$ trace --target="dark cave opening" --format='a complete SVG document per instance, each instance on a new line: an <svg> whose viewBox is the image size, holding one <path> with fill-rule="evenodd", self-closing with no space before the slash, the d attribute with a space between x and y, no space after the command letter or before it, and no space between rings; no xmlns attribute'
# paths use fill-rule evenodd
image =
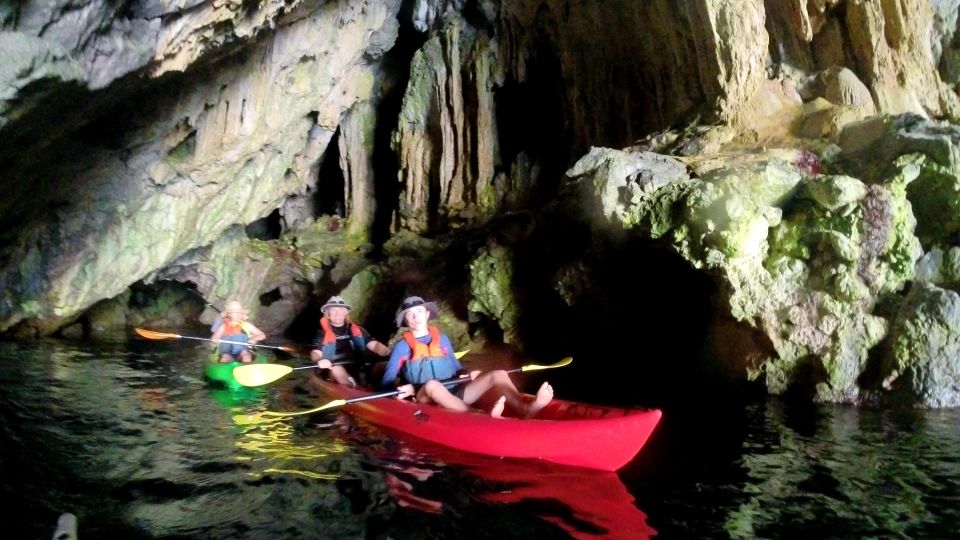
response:
<svg viewBox="0 0 960 540"><path fill-rule="evenodd" d="M503 163L506 168L516 162L520 153L524 152L541 166L539 193L545 198L551 197L571 160L571 143L567 134L559 60L550 51L542 51L528 63L526 80L522 82L510 80L496 90L494 98L500 150Z"/></svg>
<svg viewBox="0 0 960 540"><path fill-rule="evenodd" d="M518 306L517 332L525 362L551 363L573 355L573 364L562 369L528 373L515 380L526 390L535 390L541 381L550 381L565 399L609 404L662 406L689 399L691 395L711 395L723 400L738 393L740 389L722 385L712 370L708 341L715 311L712 301L715 287L713 279L692 267L665 242L633 235L595 235L571 207L561 207L541 214L515 212L501 215L482 229L460 232L436 264L425 262L426 268L443 268L438 273L425 273L420 288L410 288L429 298L440 298L461 318L468 318L471 335L491 346L491 350L499 349L504 334L497 323L485 316L470 313L467 304L471 261L485 245L505 245L512 252L512 295ZM575 276L569 303L558 291L564 269L572 268ZM515 354L514 346L507 346L504 354Z"/></svg>
<svg viewBox="0 0 960 540"><path fill-rule="evenodd" d="M603 403L640 404L664 404L690 395L691 388L707 384L703 377L705 361L704 347L713 313L714 284L708 276L694 269L663 241L637 237L605 237L600 241L577 222L563 221L537 228L524 244L514 248L514 294L522 302L518 327L529 355L546 360L573 356L576 362L568 368L536 375L535 380L549 380L569 398ZM568 306L555 289L558 269L582 261L582 287Z"/></svg>
<svg viewBox="0 0 960 540"><path fill-rule="evenodd" d="M258 299L260 306L264 307L268 307L283 298L279 288L274 288L260 295Z"/></svg>
<svg viewBox="0 0 960 540"><path fill-rule="evenodd" d="M313 211L315 216L321 216L326 215L344 217L345 213L345 179L340 164L340 155L339 144L340 130L338 129L330 140L321 160L313 201Z"/></svg>
<svg viewBox="0 0 960 540"><path fill-rule="evenodd" d="M251 223L245 226L245 233L248 238L262 240L274 240L279 239L283 231L282 220L279 209L275 209L267 216Z"/></svg>

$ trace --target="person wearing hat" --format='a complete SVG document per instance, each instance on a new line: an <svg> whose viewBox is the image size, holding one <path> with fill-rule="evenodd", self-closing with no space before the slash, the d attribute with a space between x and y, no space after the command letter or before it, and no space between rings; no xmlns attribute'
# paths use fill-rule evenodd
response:
<svg viewBox="0 0 960 540"><path fill-rule="evenodd" d="M426 301L417 295L405 299L397 312L396 321L398 327L406 327L402 337L393 347L380 387L397 387L400 391L399 398L415 395L418 402L436 404L448 409L465 412L490 390L495 391L500 396L490 412L491 416L499 417L507 404L521 417L532 417L553 399L553 388L547 383L543 383L533 401L528 402L518 390L504 369L488 372L472 371L468 374L470 381L449 389L439 381L459 377L464 371L455 355L449 338L436 327L428 324L429 320L437 316L438 310L435 303ZM397 384L401 378L405 384Z"/></svg>
<svg viewBox="0 0 960 540"><path fill-rule="evenodd" d="M390 351L384 344L374 339L365 329L348 318L348 314L352 306L339 296L333 296L320 308L323 314L319 322L320 327L316 335L310 356L320 369L329 369L331 377L339 384L356 386L354 375L359 375L359 370L354 369L352 374L342 365L332 365L336 361L349 360L353 362L352 367L365 364L367 370L371 369L370 364L364 362L368 352L383 357L388 356Z"/></svg>
<svg viewBox="0 0 960 540"><path fill-rule="evenodd" d="M254 325L246 320L247 312L239 301L232 300L227 302L222 315L222 322L213 332L211 340L219 344L220 361L225 363L238 360L247 363L252 362L252 356L250 346L266 339L266 335ZM243 343L248 345L233 343L221 343L220 340Z"/></svg>

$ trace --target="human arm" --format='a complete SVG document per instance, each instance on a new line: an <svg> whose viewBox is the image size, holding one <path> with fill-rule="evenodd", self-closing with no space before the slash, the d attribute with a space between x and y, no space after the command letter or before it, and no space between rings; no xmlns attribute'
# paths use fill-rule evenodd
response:
<svg viewBox="0 0 960 540"><path fill-rule="evenodd" d="M395 344L390 354L380 385L381 389L388 389L396 386L402 364L402 359L405 357L409 358L411 353L408 345L401 340Z"/></svg>
<svg viewBox="0 0 960 540"><path fill-rule="evenodd" d="M264 332L259 329L251 323L245 322L244 324L244 328L248 334L248 342L252 345L265 340L266 336Z"/></svg>
<svg viewBox="0 0 960 540"><path fill-rule="evenodd" d="M449 338L446 334L441 334L440 339L441 346L446 353L447 358L456 369L456 373L461 374L466 372L462 365L457 358L452 344ZM471 374L471 380L475 378L475 376Z"/></svg>
<svg viewBox="0 0 960 540"><path fill-rule="evenodd" d="M376 340L369 340L366 346L369 351L379 356L384 357L390 356L391 352L387 346L380 342Z"/></svg>
<svg viewBox="0 0 960 540"><path fill-rule="evenodd" d="M218 326L211 336L211 341L218 344L223 335L225 327L226 326L222 324Z"/></svg>

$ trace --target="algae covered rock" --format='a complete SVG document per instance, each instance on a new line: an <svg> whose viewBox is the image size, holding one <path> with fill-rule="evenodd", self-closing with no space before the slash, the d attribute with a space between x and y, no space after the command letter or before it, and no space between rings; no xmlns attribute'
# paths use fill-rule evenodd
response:
<svg viewBox="0 0 960 540"><path fill-rule="evenodd" d="M924 246L931 247L935 246L948 247L956 242L960 231L960 175L957 167L946 166L939 164L923 155L914 155L900 159L910 162L916 169L917 177L908 189L908 194L918 221L917 234Z"/></svg>
<svg viewBox="0 0 960 540"><path fill-rule="evenodd" d="M502 246L495 245L481 251L470 265L470 284L471 298L468 308L471 312L488 316L495 320L503 331L505 343L515 343L517 338L517 330L518 308L512 291L513 267L510 250Z"/></svg>
<svg viewBox="0 0 960 540"><path fill-rule="evenodd" d="M919 283L914 286L900 310L891 328L891 346L886 361L889 373L884 385L906 395L910 401L915 399L929 407L960 407L960 294L926 283Z"/></svg>
<svg viewBox="0 0 960 540"><path fill-rule="evenodd" d="M710 157L710 164L699 164L701 174L697 179L674 174L645 182L652 188L639 198L611 197L629 183L630 167L621 165L623 157L615 152L604 162L599 152L591 152L590 163L605 165L581 167L573 172L590 175L580 179L604 208L612 208L606 201L616 200L613 211L588 216L594 220L616 220L625 229L644 236L660 236L694 267L705 271L718 283L716 304L735 320L760 332L766 339L751 353L744 377L763 381L772 394L800 388L813 393L818 400L848 402L861 398L857 380L867 367L868 352L886 336L888 322L871 312L879 296L901 289L912 276L915 262L923 252L913 232L916 223L906 196L908 185L917 175L910 162L898 163L891 173L870 185L846 174L820 175L807 164L802 151L768 151Z"/></svg>

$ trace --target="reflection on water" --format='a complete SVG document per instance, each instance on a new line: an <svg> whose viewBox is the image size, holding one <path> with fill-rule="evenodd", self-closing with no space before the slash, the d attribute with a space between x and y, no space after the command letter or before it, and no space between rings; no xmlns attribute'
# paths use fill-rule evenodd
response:
<svg viewBox="0 0 960 540"><path fill-rule="evenodd" d="M332 455L345 454L349 448L337 441L321 441L301 440L296 435L296 431L289 423L275 422L241 427L241 437L236 440L235 445L244 452L237 456L237 460L250 462L261 461L267 463L268 467L262 470L262 474L283 474L296 475L321 480L337 480L340 476L336 473L315 470L318 464L326 463Z"/></svg>
<svg viewBox="0 0 960 540"><path fill-rule="evenodd" d="M48 538L61 512L76 513L83 538L591 538L685 538L880 537L943 538L956 534L960 516L960 411L902 413L823 406L789 407L776 400L739 407L709 407L669 412L639 458L618 475L521 460L502 460L466 454L404 438L358 422L340 411L262 425L236 425L234 416L266 410L299 410L314 402L301 379L293 376L261 390L234 392L209 388L201 377L206 349L179 342L131 342L80 346L54 342L0 343L0 494L6 502L5 538Z"/></svg>
<svg viewBox="0 0 960 540"><path fill-rule="evenodd" d="M885 535L904 537L938 537L946 532L941 519L946 516L955 524L960 523L960 434L956 411L867 412L845 407L790 409L777 401L755 412L760 429L747 435L741 463L745 473L741 501L725 522L726 531L736 538L777 537L800 528L830 536L841 530L844 535L862 537Z"/></svg>
<svg viewBox="0 0 960 540"><path fill-rule="evenodd" d="M445 502L465 495L493 506L497 513L498 524L511 530L511 520L529 521L531 517L542 520L535 537L571 537L598 540L631 539L642 540L656 534L616 474L531 460L501 459L464 453L424 441L401 437L393 440L373 426L360 425L345 431L346 440L352 441L385 470L390 494L399 505L431 513L440 513Z"/></svg>
<svg viewBox="0 0 960 540"><path fill-rule="evenodd" d="M61 512L77 514L82 538L466 538L482 531L491 537L583 538L616 538L612 524L621 518L607 509L619 508L628 519L644 520L616 476L488 459L457 464L442 454L418 453L404 444L339 412L261 425L236 425L232 419L240 413L301 409L313 399L295 377L263 390L235 391L207 387L201 375L206 348L132 341L88 347L45 341L26 346L0 342L0 493L10 500L10 538L49 537ZM595 486L589 499L570 498L570 482ZM591 507L598 491L616 504Z"/></svg>
<svg viewBox="0 0 960 540"><path fill-rule="evenodd" d="M741 408L718 406L665 415L657 441L637 461L642 475L632 479L630 470L621 472L650 516L650 523L664 537L785 538L943 538L955 536L960 520L960 410L926 411L893 411L824 405L792 404L773 399Z"/></svg>

